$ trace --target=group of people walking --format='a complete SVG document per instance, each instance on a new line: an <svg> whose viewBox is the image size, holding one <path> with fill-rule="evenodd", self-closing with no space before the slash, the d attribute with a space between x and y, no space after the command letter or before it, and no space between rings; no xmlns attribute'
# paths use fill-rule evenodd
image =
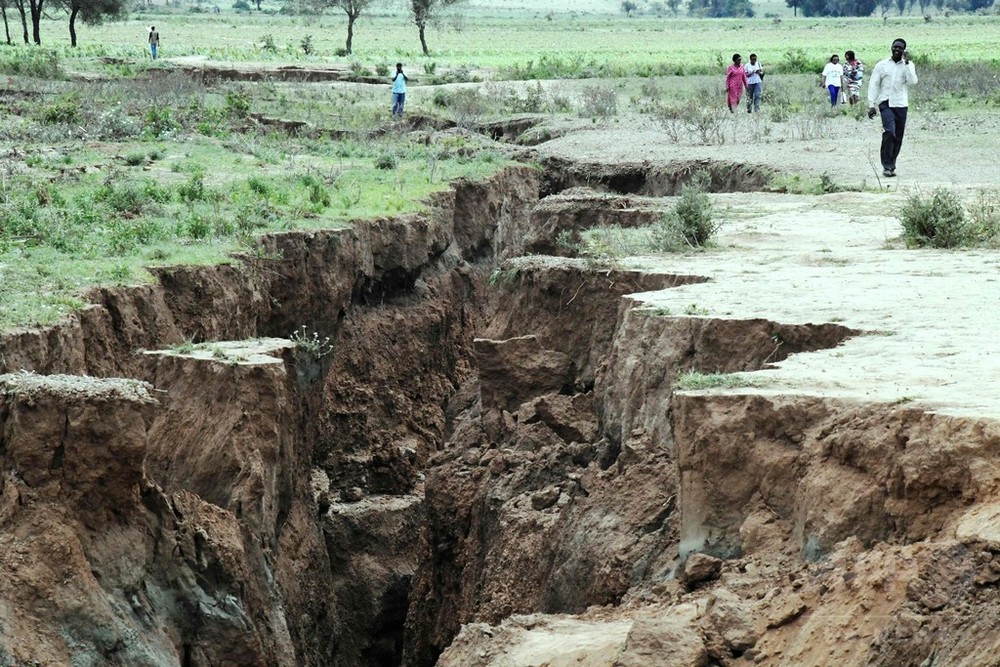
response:
<svg viewBox="0 0 1000 667"><path fill-rule="evenodd" d="M748 63L743 64L741 54L733 54L732 63L727 69L725 86L729 111L734 112L738 108L744 91L747 93L747 113L759 112L762 92L763 79L765 75L764 69L756 54L750 54Z"/></svg>
<svg viewBox="0 0 1000 667"><path fill-rule="evenodd" d="M864 73L864 65L855 55L854 51L849 50L844 53L845 62L841 64L839 54L833 54L821 73L820 85L828 90L831 102L831 106L835 107L841 103L846 102L853 106L859 99Z"/></svg>
<svg viewBox="0 0 1000 667"><path fill-rule="evenodd" d="M884 177L896 176L896 163L902 143L908 110L908 87L917 83L917 76L904 39L897 39L892 42L889 58L879 61L872 71L868 86L869 119L880 115L883 127L880 156ZM864 65L852 50L844 52L845 62L841 64L839 54L833 54L821 73L820 86L827 89L832 107L845 103L856 105L860 99L865 70ZM759 111L764 70L756 55L751 53L748 63L744 64L739 53L732 55L732 64L726 69L725 90L727 105L731 113L739 108L743 92L747 94L746 111L750 113Z"/></svg>

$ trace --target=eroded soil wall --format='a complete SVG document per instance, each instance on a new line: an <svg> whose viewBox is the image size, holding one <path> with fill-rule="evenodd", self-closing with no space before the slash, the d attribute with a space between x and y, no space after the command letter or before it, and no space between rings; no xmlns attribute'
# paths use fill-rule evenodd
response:
<svg viewBox="0 0 1000 667"><path fill-rule="evenodd" d="M480 293L503 235L523 228L539 194L537 171L514 167L483 183L462 183L433 200L430 214L357 223L351 230L280 234L263 238L263 252L231 266L163 268L155 286L94 290L93 305L54 328L9 333L0 342L3 369L40 373L7 375L10 396L18 397L23 378L44 377L53 408L39 411L36 398L4 402L0 461L9 473L1 485L0 535L5 539L3 612L0 621L0 660L16 664L41 658L52 663L349 665L398 663L423 510L422 471L427 457L443 445L445 399L472 373L472 341L484 299ZM89 383L129 383L114 376L148 380L136 406L107 399L114 409L90 409L82 421L71 417L96 389L73 379L87 375ZM81 496L64 482L49 484L34 475L53 470L100 481ZM91 449L127 467L129 477L102 470L103 458L79 456ZM312 350L287 341L292 331L324 341ZM65 589L66 566L73 563L79 572L95 571ZM265 344L260 337L272 334L285 337Z"/></svg>
<svg viewBox="0 0 1000 667"><path fill-rule="evenodd" d="M630 197L582 193L539 201L539 195L577 186L654 196L672 193L705 164L660 170L561 164L546 169L510 168L485 183L464 183L434 198L429 214L357 223L351 230L277 234L262 239L263 252L230 266L162 269L156 286L94 290L92 306L57 327L7 334L0 346L0 530L0 664L243 665L524 665L565 659L578 665L989 664L996 650L1000 583L1000 432L993 422L944 417L901 405L865 405L759 391L677 392L681 374L760 371L792 355L836 346L859 332L834 324L803 325L676 315L641 308L628 294L679 287L708 277L644 273L553 257L506 259L550 249L556 231L654 220L659 212ZM707 165L717 189L750 188L763 171Z"/></svg>

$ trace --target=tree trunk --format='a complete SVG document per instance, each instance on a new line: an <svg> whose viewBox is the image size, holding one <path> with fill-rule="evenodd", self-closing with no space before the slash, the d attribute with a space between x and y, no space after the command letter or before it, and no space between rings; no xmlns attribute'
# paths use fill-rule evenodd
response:
<svg viewBox="0 0 1000 667"><path fill-rule="evenodd" d="M40 33L40 21L44 0L29 0L29 5L32 27L32 37L35 44L39 45L41 44Z"/></svg>
<svg viewBox="0 0 1000 667"><path fill-rule="evenodd" d="M425 36L425 23L421 22L418 23L419 37L424 57L425 56L430 56L426 41Z"/></svg>
<svg viewBox="0 0 1000 667"><path fill-rule="evenodd" d="M348 55L352 54L353 31L353 27L354 23L356 17L348 13L348 24L346 46L346 50Z"/></svg>
<svg viewBox="0 0 1000 667"><path fill-rule="evenodd" d="M0 13L2 13L5 30L6 38L6 43L10 46L12 43L9 26L8 19L5 6L0 6Z"/></svg>
<svg viewBox="0 0 1000 667"><path fill-rule="evenodd" d="M25 44L29 44L29 33L28 31L26 14L24 8L23 0L18 0L17 5L21 20L23 35L23 40Z"/></svg>
<svg viewBox="0 0 1000 667"><path fill-rule="evenodd" d="M77 47L77 36L75 28L75 21L79 12L79 7L75 3L72 7L69 19L69 29L71 40L71 47Z"/></svg>

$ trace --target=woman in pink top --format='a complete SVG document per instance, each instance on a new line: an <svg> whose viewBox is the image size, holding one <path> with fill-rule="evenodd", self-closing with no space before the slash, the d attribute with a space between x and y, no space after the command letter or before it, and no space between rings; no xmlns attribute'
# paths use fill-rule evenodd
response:
<svg viewBox="0 0 1000 667"><path fill-rule="evenodd" d="M733 64L729 66L726 72L726 81L725 85L727 97L727 102L730 112L734 112L734 109L738 107L743 93L747 86L747 76L741 62L741 56L735 53L732 58Z"/></svg>

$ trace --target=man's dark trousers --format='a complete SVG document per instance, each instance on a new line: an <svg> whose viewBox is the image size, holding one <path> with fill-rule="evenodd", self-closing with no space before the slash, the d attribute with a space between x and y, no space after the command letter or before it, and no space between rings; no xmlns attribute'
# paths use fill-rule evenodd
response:
<svg viewBox="0 0 1000 667"><path fill-rule="evenodd" d="M905 129L907 114L907 107L890 107L887 100L879 104L880 114L883 126L883 132L880 155L882 165L884 169L895 171L897 158L902 144Z"/></svg>

